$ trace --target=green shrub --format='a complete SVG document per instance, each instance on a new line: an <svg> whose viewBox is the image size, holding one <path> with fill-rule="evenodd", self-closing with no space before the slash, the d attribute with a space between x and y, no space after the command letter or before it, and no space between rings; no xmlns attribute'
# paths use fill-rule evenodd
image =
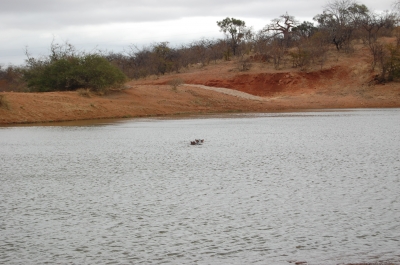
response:
<svg viewBox="0 0 400 265"><path fill-rule="evenodd" d="M97 54L83 54L79 55L73 54L62 54L62 56L54 56L54 54L47 59L43 60L38 60L31 58L28 59L28 65L24 72L24 78L31 91L43 92L54 91L67 91L76 90L80 88L89 88L98 91L103 91L108 88L121 84L126 81L126 77L122 72L103 57Z"/></svg>

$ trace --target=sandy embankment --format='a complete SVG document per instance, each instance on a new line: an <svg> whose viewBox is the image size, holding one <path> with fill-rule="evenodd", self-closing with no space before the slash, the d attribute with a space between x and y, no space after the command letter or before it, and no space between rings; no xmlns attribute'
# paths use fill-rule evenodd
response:
<svg viewBox="0 0 400 265"><path fill-rule="evenodd" d="M91 119L141 117L151 116L199 114L230 112L266 112L313 109L368 108L400 108L400 83L391 83L383 85L376 85L371 83L373 75L369 69L369 65L364 51L360 50L358 54L351 57L343 57L326 64L323 69L311 69L305 72L290 68L277 71L267 67L262 63L254 63L250 71L244 72L237 71L237 66L234 61L211 64L205 67L189 69L181 73L143 79L129 82L125 85L126 89L111 92L104 96L93 95L85 97L76 92L26 93L0 92L3 97L3 103L0 107L0 124L80 120ZM185 83L174 90L168 85L168 81L176 78L182 79Z"/></svg>

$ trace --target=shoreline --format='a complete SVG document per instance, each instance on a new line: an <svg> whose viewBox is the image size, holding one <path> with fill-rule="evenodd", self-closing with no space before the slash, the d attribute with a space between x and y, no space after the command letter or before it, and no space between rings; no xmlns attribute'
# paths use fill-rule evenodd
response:
<svg viewBox="0 0 400 265"><path fill-rule="evenodd" d="M358 44L352 54L340 53L333 49L329 52L329 56L323 67L312 65L305 71L285 65L278 69L274 68L271 64L254 60L250 69L242 72L238 67L237 60L220 61L200 66L192 65L178 72L171 72L164 75L150 76L126 82L119 90L110 90L107 94L99 95L86 90L82 91L32 93L14 92L0 92L0 124L32 124L54 122L135 118L170 117L234 113L263 113L307 111L312 110L381 108L400 108L400 82L376 83L374 77L378 74L370 68L371 55L367 54L364 45ZM176 79L183 85L176 86L168 85Z"/></svg>
<svg viewBox="0 0 400 265"><path fill-rule="evenodd" d="M136 118L173 117L185 116L219 114L240 113L273 113L286 112L338 110L351 109L400 108L400 83L393 83L389 85L373 85L369 86L352 84L343 86L328 84L315 87L308 85L287 86L282 91L263 96L256 95L267 89L260 85L257 91L249 91L240 86L236 88L217 86L204 85L195 80L189 82L174 89L166 85L167 81L184 74L166 76L153 80L134 80L125 84L127 88L120 90L112 90L103 96L92 93L83 96L78 91L33 93L11 92L0 92L2 99L0 103L0 125L50 123L74 121ZM209 82L203 80L203 84Z"/></svg>
<svg viewBox="0 0 400 265"><path fill-rule="evenodd" d="M318 113L360 111L389 110L400 109L400 107L379 107L375 108L330 108L324 109L318 108L314 109L310 108L306 109L290 109L274 110L263 112L221 112L199 113L181 113L161 115L133 116L135 117L117 117L95 118L72 120L42 121L30 122L8 123L0 123L0 127L18 127L41 126L78 126L99 125L112 124L130 121L161 120L197 119L228 118L237 118L249 116L253 116L256 117L262 115L269 115L273 116L274 114L307 113L317 112Z"/></svg>

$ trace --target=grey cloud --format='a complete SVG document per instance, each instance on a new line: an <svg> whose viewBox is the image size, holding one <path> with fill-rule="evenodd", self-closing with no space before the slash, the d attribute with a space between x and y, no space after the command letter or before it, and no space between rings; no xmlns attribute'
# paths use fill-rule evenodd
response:
<svg viewBox="0 0 400 265"><path fill-rule="evenodd" d="M0 13L2 17L0 24L1 28L50 29L70 26L83 25L92 25L112 23L128 22L133 23L137 22L160 21L178 19L183 17L200 16L204 17L211 16L221 16L221 18L228 16L243 17L271 18L276 17L287 11L296 16L312 16L316 14L312 11L318 12L320 8L320 1L284 1L284 3L276 1L266 1L252 0L248 1L236 0L222 0L212 1L208 0L200 1L181 1L177 0L157 1L130 1L122 0L116 1L94 0L78 1L74 0L64 1L45 0L33 1L15 0L0 4Z"/></svg>
<svg viewBox="0 0 400 265"><path fill-rule="evenodd" d="M194 40L203 37L209 37L222 36L215 22L228 16L245 20L248 26L254 26L255 31L269 23L271 19L278 17L286 12L300 20L309 20L317 14L322 12L324 5L330 0L200 0L57 0L0 0L0 34L2 41L0 52L0 63L14 62L21 63L24 56L23 51L24 47L28 45L34 54L44 54L48 52L48 46L54 35L60 40L67 40L84 49L90 49L98 44L101 49L118 49L131 43L145 42L149 43L160 40L180 43L184 40ZM365 0L359 2L364 4L373 10L377 9L381 10L390 9L394 0ZM254 25L249 21L253 19L259 25Z"/></svg>
<svg viewBox="0 0 400 265"><path fill-rule="evenodd" d="M285 0L281 1L271 0L204 0L200 1L166 0L118 0L114 1L106 0L34 0L15 0L11 1L1 1L0 6L0 14L2 18L0 22L0 28L39 29L53 29L81 25L95 25L113 23L129 23L174 20L184 17L201 16L201 17L216 16L223 18L227 16L238 17L247 17L271 19L287 12L296 17L312 17L321 12L325 1L316 0L302 1ZM369 0L365 2L375 3L375 1Z"/></svg>

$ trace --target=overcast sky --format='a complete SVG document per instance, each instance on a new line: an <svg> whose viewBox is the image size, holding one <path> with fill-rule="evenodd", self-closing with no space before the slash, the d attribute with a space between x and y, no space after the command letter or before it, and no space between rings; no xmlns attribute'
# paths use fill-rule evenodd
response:
<svg viewBox="0 0 400 265"><path fill-rule="evenodd" d="M301 22L305 20L311 21L316 14L322 13L323 7L329 0L213 0L82 0L0 0L0 64L4 66L10 64L19 65L24 64L25 57L24 53L26 46L33 57L48 54L50 45L53 39L58 43L63 43L67 41L80 50L89 51L96 49L118 52L124 52L132 43L140 48L156 42L168 41L173 47L203 38L212 39L223 38L223 34L219 30L216 22L230 16L245 21L247 26L251 26L257 31L274 19L287 12ZM366 0L357 2L365 5L371 10L375 11L392 10L393 0Z"/></svg>

